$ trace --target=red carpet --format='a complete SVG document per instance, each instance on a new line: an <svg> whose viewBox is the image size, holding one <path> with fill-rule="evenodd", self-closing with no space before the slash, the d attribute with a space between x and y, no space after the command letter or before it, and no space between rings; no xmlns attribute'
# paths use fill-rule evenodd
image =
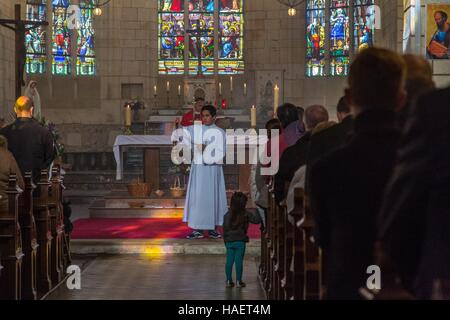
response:
<svg viewBox="0 0 450 320"><path fill-rule="evenodd" d="M81 219L74 222L74 228L70 238L74 239L184 239L192 230L178 218L150 219L105 219ZM255 225L251 224L248 233L249 237L253 239L260 239L260 225ZM222 232L221 227L218 231Z"/></svg>

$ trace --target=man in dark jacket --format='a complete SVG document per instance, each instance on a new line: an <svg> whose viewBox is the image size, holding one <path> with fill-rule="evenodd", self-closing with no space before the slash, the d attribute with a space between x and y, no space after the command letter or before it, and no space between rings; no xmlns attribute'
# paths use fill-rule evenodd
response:
<svg viewBox="0 0 450 320"><path fill-rule="evenodd" d="M14 156L22 173L32 171L33 175L33 181L36 183L39 177L40 171L49 167L54 158L54 142L51 133L43 127L32 117L33 111L31 100L27 97L22 96L17 99L14 109L16 113L17 117L16 121L4 128L0 129L0 134L6 137L8 141L8 147L10 151Z"/></svg>
<svg viewBox="0 0 450 320"><path fill-rule="evenodd" d="M368 267L375 264L373 255L376 236L376 223L384 190L395 163L395 155L400 134L396 127L395 110L404 104L406 97L404 89L405 63L398 54L384 49L370 48L360 53L352 64L349 77L349 88L345 92L355 117L353 137L346 145L318 161L311 170L310 190L311 206L317 227L318 242L325 255L325 266L328 289L328 299L359 299L359 289L366 287L367 280L371 274L367 274Z"/></svg>
<svg viewBox="0 0 450 320"><path fill-rule="evenodd" d="M305 112L306 133L292 146L286 149L283 153L280 159L279 168L278 172L275 176L274 187L276 201L281 202L286 197L285 190L285 184L293 179L295 173L298 169L306 164L307 157L310 140L311 140L312 132L318 124L328 121L329 117L328 112L323 106L318 105L314 105L307 108Z"/></svg>
<svg viewBox="0 0 450 320"><path fill-rule="evenodd" d="M387 189L380 219L380 234L383 248L395 266L404 286L415 293L419 299L441 298L450 300L450 109L448 103L450 99L450 88L430 93L419 99L410 119L406 126L405 136L402 141L395 170Z"/></svg>

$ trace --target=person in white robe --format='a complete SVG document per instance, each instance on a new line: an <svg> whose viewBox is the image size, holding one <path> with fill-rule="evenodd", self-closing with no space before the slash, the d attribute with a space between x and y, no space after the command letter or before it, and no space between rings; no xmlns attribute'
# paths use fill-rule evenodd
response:
<svg viewBox="0 0 450 320"><path fill-rule="evenodd" d="M226 144L226 139L225 132L214 124L216 117L216 107L209 105L202 108L202 117L203 125L197 124L183 129L188 131L191 138L191 142L194 153L194 157L190 172L185 204L183 221L194 231L186 237L189 239L199 239L204 237L203 231L208 231L210 238L218 239L222 236L216 231L216 226L222 226L223 222L223 218L228 209L224 175L223 172L223 160L225 156Z"/></svg>
<svg viewBox="0 0 450 320"><path fill-rule="evenodd" d="M40 97L39 93L37 89L37 82L33 80L31 80L26 87L24 92L24 96L26 96L32 100L34 108L33 111L33 117L40 122L42 117L41 104Z"/></svg>

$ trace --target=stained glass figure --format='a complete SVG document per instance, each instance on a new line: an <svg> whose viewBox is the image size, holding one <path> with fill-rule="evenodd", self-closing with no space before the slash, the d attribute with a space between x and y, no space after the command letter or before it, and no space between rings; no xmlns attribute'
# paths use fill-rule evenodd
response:
<svg viewBox="0 0 450 320"><path fill-rule="evenodd" d="M70 4L69 0L52 0L53 16L53 32L52 53L53 57L52 66L52 73L56 75L69 75L71 72L71 38L70 40L71 32L68 28L68 7Z"/></svg>
<svg viewBox="0 0 450 320"><path fill-rule="evenodd" d="M46 71L47 62L46 35L45 27L39 25L39 27L28 30L25 35L26 57L26 62L25 69L28 74L44 74ZM30 21L47 21L47 15L46 0L28 0L26 8L26 19Z"/></svg>
<svg viewBox="0 0 450 320"><path fill-rule="evenodd" d="M93 11L95 7L95 0L85 0L80 3L80 25L78 29L77 52L77 61L76 65L77 71L77 75L95 75L96 66L96 62L94 46L94 34L95 34L93 26Z"/></svg>
<svg viewBox="0 0 450 320"><path fill-rule="evenodd" d="M307 50L306 57L306 76L310 77L321 76L325 75L324 68L325 70L325 0L308 0L307 4L306 19L306 25Z"/></svg>
<svg viewBox="0 0 450 320"><path fill-rule="evenodd" d="M356 53L366 48L373 47L374 45L374 30L375 26L374 21L374 0L354 0L354 46Z"/></svg>
<svg viewBox="0 0 450 320"><path fill-rule="evenodd" d="M330 56L331 60L330 65L332 76L344 76L348 75L349 63L350 39L349 12L349 0L331 0L330 7Z"/></svg>

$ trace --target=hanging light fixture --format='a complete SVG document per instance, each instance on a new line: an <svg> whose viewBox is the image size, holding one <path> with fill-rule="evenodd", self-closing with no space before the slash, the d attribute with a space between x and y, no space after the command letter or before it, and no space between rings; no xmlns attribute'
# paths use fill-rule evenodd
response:
<svg viewBox="0 0 450 320"><path fill-rule="evenodd" d="M305 2L307 0L276 0L280 3L289 7L288 11L288 15L291 16L295 16L297 12L298 11L294 8Z"/></svg>
<svg viewBox="0 0 450 320"><path fill-rule="evenodd" d="M111 0L106 0L105 2L101 3L100 4L100 0L97 0L95 6L94 11L93 9L93 14L96 16L100 16L102 15L102 11L101 7L102 7L108 4Z"/></svg>

